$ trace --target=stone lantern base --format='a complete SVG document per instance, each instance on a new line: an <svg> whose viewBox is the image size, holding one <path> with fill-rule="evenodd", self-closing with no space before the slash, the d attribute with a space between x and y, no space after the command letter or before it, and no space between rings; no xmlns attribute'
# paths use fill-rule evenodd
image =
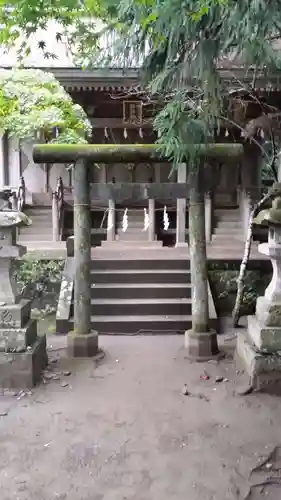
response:
<svg viewBox="0 0 281 500"><path fill-rule="evenodd" d="M33 388L41 379L41 375L48 362L46 347L46 336L37 336L37 320L30 319L31 303L29 300L22 300L18 303L14 304L6 304L0 305L0 385L2 388L21 389Z"/></svg>
<svg viewBox="0 0 281 500"><path fill-rule="evenodd" d="M266 390L272 388L272 386L281 388L281 353L274 353L270 352L266 353L258 350L250 338L248 334L241 333L238 335L235 356L235 362L238 369L245 369L250 378L251 384L255 390Z"/></svg>
<svg viewBox="0 0 281 500"><path fill-rule="evenodd" d="M273 270L272 280L266 290L264 296L258 298L256 304L256 315L248 317L248 326L246 334L240 334L237 339L236 358L236 362L245 369L250 377L252 386L256 389L269 389L269 386L281 386L281 224L269 229L269 235L268 244L259 244L259 251L267 256L271 259ZM275 211L273 215L277 215Z"/></svg>

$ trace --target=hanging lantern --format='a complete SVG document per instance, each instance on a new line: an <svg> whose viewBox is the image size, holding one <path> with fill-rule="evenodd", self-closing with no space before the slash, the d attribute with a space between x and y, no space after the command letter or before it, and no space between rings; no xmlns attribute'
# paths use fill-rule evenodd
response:
<svg viewBox="0 0 281 500"><path fill-rule="evenodd" d="M146 208L144 208L144 226L143 231L147 231L150 225L150 220L149 213L148 213Z"/></svg>
<svg viewBox="0 0 281 500"><path fill-rule="evenodd" d="M168 215L167 208L165 205L163 213L163 227L165 231L167 231L170 225L169 217Z"/></svg>
<svg viewBox="0 0 281 500"><path fill-rule="evenodd" d="M122 231L125 232L128 228L128 210L127 207L124 211L122 222Z"/></svg>

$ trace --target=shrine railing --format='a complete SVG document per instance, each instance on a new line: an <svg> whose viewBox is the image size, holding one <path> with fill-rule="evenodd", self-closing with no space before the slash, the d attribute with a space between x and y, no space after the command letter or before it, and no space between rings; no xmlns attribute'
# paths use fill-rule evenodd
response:
<svg viewBox="0 0 281 500"><path fill-rule="evenodd" d="M53 241L60 241L62 238L63 224L64 210L64 190L63 181L61 177L59 177L57 183L56 189L52 194L52 223L53 237Z"/></svg>

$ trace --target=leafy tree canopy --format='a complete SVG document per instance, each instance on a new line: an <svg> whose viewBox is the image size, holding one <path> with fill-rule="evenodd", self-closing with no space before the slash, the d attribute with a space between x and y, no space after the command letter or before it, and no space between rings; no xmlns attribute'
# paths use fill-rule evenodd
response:
<svg viewBox="0 0 281 500"><path fill-rule="evenodd" d="M39 28L46 28L48 20L55 19L71 34L69 41L75 43L81 63L96 65L100 61L113 65L118 64L122 53L122 65L130 66L142 59L142 72L151 92L162 98L165 105L155 118L155 126L158 131L159 141L166 144L166 154L180 161L187 138L193 143L213 141L214 131L227 122L226 103L233 88L222 80L218 68L230 59L234 65L243 63L245 75L251 67L255 79L260 71L264 72L281 67L279 53L273 45L279 40L281 24L280 0L255 0L248 2L241 0L123 0L118 3L114 0L60 0L53 2L22 0L18 2L11 0L9 10L6 3L0 4L0 21L3 27L0 37L0 43L14 42L19 35L23 36L23 46L28 52L28 37ZM101 44L101 36L108 35L107 40L111 40L111 50ZM243 91L252 92L253 88L245 88L242 83L236 81L234 86L240 85ZM103 21L103 29L97 30L97 18Z"/></svg>
<svg viewBox="0 0 281 500"><path fill-rule="evenodd" d="M91 126L83 109L77 104L73 104L71 98L53 75L40 70L24 69L0 70L0 130L16 136L20 139L35 139L40 133L51 142L68 143L76 143L87 142L86 138L91 132ZM59 131L58 136L54 137L54 129Z"/></svg>

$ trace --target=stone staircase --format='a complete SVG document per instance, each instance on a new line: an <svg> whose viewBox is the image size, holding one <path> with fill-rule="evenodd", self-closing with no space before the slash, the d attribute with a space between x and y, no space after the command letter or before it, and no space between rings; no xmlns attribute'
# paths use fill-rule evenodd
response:
<svg viewBox="0 0 281 500"><path fill-rule="evenodd" d="M20 228L18 240L19 244L27 245L28 246L34 242L52 242L52 212L51 207L45 206L40 206L27 206L24 211L27 216L32 220L31 226L24 227Z"/></svg>
<svg viewBox="0 0 281 500"><path fill-rule="evenodd" d="M135 209L128 209L127 215L128 217L128 227L125 233L122 229L122 223L123 213L118 221L116 240L119 241L135 241L142 242L147 241L147 233L144 229L144 211L140 209L139 210Z"/></svg>
<svg viewBox="0 0 281 500"><path fill-rule="evenodd" d="M127 334L131 335L144 334L165 334L182 333L191 327L191 288L189 259L165 258L166 249L152 250L150 255L160 252L160 257L149 257L151 251L142 249L142 255L136 257L134 249L128 250L119 257L117 256L102 256L108 252L100 250L97 258L92 260L92 306L92 328L103 334ZM69 295L69 310L65 309L65 294L59 302L56 325L58 333L64 334L73 329L73 285ZM216 318L212 300L210 299L210 308L212 319ZM62 282L61 291L66 290L68 285ZM71 262L65 275L69 274Z"/></svg>
<svg viewBox="0 0 281 500"><path fill-rule="evenodd" d="M239 256L243 257L245 243L244 238L244 230L239 209L225 209L223 210L216 210L215 215L216 222L211 244L209 246L211 249L213 254L221 255L225 255L225 259L231 258L231 255ZM252 241L252 247L251 254L258 253L258 244Z"/></svg>

